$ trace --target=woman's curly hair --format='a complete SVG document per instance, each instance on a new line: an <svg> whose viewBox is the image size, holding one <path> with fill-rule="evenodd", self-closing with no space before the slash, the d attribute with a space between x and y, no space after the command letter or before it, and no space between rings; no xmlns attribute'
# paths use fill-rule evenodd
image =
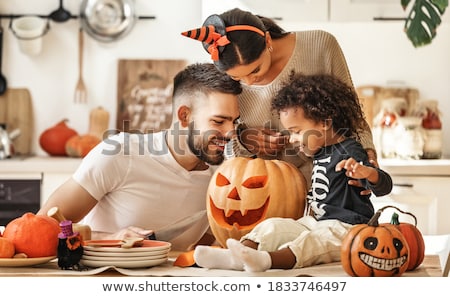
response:
<svg viewBox="0 0 450 297"><path fill-rule="evenodd" d="M341 81L337 78L331 75L305 75L296 73L292 73L289 80L272 100L271 107L279 116L280 111L290 108L303 108L305 117L316 122L321 122L325 120L331 120L332 129L337 133L348 137L357 135L359 130L363 129L364 118L364 114L361 108L358 97L354 89Z"/></svg>

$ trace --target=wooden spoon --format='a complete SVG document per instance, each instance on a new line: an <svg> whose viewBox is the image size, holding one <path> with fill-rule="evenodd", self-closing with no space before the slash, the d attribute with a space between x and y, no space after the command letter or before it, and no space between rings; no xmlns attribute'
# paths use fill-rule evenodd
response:
<svg viewBox="0 0 450 297"><path fill-rule="evenodd" d="M122 240L121 248L130 248L140 246L144 245L143 244L144 239L142 238L135 237L133 238L127 238Z"/></svg>
<svg viewBox="0 0 450 297"><path fill-rule="evenodd" d="M126 238L122 240L91 240L85 241L85 245L91 246L104 247L113 247L130 248L140 246L144 245L143 244L144 238L133 237L131 238Z"/></svg>

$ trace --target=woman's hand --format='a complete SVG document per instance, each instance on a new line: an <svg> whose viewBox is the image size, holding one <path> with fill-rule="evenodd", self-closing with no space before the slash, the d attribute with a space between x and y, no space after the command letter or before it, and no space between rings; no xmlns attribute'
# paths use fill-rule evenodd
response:
<svg viewBox="0 0 450 297"><path fill-rule="evenodd" d="M289 136L283 135L279 132L266 128L247 128L247 129L240 131L239 138L240 141L248 151L258 156L275 156L284 149L289 142Z"/></svg>

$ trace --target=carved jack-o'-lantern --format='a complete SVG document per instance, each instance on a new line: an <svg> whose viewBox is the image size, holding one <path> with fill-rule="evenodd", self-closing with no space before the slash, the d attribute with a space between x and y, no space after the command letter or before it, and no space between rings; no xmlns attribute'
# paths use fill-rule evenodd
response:
<svg viewBox="0 0 450 297"><path fill-rule="evenodd" d="M384 277L391 276L400 276L407 270L408 266L410 253L408 244L405 238L399 230L393 224L378 224L378 218L381 213L376 213L368 223L355 225L348 233L342 242L341 253L341 261L344 269L349 275L365 277L376 276Z"/></svg>
<svg viewBox="0 0 450 297"><path fill-rule="evenodd" d="M259 158L254 159L241 157L236 157L224 161L212 176L207 193L207 210L208 218L211 229L217 240L224 248L227 238L233 238L238 239L250 231L260 222L267 218L274 217L288 217L296 219L302 216L305 208L306 182L304 177L296 167L289 163L278 160L266 160Z"/></svg>

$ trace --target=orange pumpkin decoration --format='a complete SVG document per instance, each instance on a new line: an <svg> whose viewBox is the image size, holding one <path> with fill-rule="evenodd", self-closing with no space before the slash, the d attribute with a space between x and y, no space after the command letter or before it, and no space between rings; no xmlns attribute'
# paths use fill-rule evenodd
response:
<svg viewBox="0 0 450 297"><path fill-rule="evenodd" d="M260 222L271 217L285 217L297 219L302 216L305 208L305 199L307 191L305 178L297 168L291 164L280 160L266 160L259 158L254 159L241 157L236 157L224 161L215 172L210 181L207 193L207 214L211 229L218 242L225 248L227 238L238 239L249 232Z"/></svg>
<svg viewBox="0 0 450 297"><path fill-rule="evenodd" d="M16 253L24 253L30 258L55 256L57 255L58 235L60 231L60 227L58 221L50 217L42 215L36 215L30 212L28 212L23 215L13 220L6 225L3 235L3 237L12 241L15 247Z"/></svg>
<svg viewBox="0 0 450 297"><path fill-rule="evenodd" d="M405 212L393 206L388 206L395 208L401 212L411 215L415 221L414 225L409 223L403 222L399 222L399 215L395 212L392 214L391 223L402 233L406 240L408 244L410 252L410 257L408 266L407 271L415 270L423 261L425 256L425 243L423 237L421 233L417 227L417 220L415 216L409 212Z"/></svg>
<svg viewBox="0 0 450 297"><path fill-rule="evenodd" d="M78 134L75 130L67 126L67 119L61 121L52 127L47 129L40 135L39 139L39 143L42 149L50 155L53 156L67 156L65 148L65 145L68 139Z"/></svg>
<svg viewBox="0 0 450 297"><path fill-rule="evenodd" d="M9 239L0 237L0 258L11 258L14 256L15 252L15 248L13 242Z"/></svg>
<svg viewBox="0 0 450 297"><path fill-rule="evenodd" d="M100 138L96 136L87 134L85 135L76 135L72 137L66 142L65 147L67 155L71 157L85 157L95 146L101 142Z"/></svg>
<svg viewBox="0 0 450 297"><path fill-rule="evenodd" d="M373 276L377 277L400 276L407 270L409 261L409 248L406 240L400 231L393 224L378 224L379 212L377 212L367 224L359 224L350 229L342 243L341 252L341 262L344 269L349 275L353 276L368 277Z"/></svg>

